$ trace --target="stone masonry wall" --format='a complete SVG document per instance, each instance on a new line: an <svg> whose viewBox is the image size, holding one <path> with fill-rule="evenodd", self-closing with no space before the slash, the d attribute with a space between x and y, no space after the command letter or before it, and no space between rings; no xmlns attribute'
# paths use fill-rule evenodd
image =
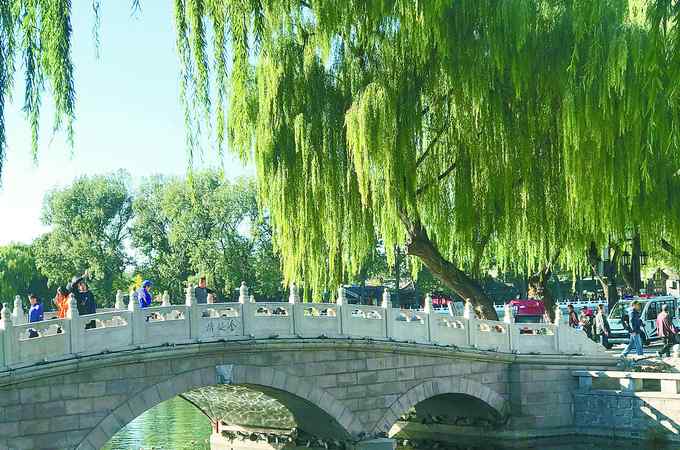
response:
<svg viewBox="0 0 680 450"><path fill-rule="evenodd" d="M8 375L0 374L0 449L100 448L110 437L131 420L157 404L195 387L214 385L218 382L217 366L230 367L232 383L261 386L287 393L318 407L320 412L339 424L339 429L355 436L364 433L369 436L388 431L401 415L421 401L439 394L458 393L480 399L502 416L513 415L510 425L522 425L522 420L536 427L571 425L571 397L567 393L574 380L566 375L575 366L540 366L509 362L492 353L465 354L451 350L411 345L348 341L263 341L244 343L213 343L151 349L97 356L20 370Z"/></svg>
<svg viewBox="0 0 680 450"><path fill-rule="evenodd" d="M574 393L575 424L592 435L623 438L628 437L645 439L650 438L654 435L661 436L665 439L680 442L680 395L648 392L630 393L611 391L590 391Z"/></svg>

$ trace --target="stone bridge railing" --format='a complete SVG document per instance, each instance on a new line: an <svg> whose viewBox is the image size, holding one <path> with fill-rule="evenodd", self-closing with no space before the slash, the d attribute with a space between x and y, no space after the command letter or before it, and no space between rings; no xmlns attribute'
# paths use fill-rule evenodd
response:
<svg viewBox="0 0 680 450"><path fill-rule="evenodd" d="M0 313L0 371L74 357L146 347L212 341L287 338L349 338L407 342L518 354L549 354L603 356L603 348L589 339L582 333L568 327L548 324L518 324L473 319L468 307L463 316L455 316L452 310L443 313L434 311L428 295L423 311L400 310L391 306L389 291L385 293L381 307L346 304L341 293L337 303L328 304L300 303L296 287L292 286L290 302L262 303L248 296L247 288L242 284L239 303L197 304L190 285L184 305L171 305L166 295L162 306L140 309L135 301L130 301L126 309L120 290L116 298L116 309L79 317L74 298L70 297L70 307L66 319L53 319L31 324L21 323L21 310L11 315L6 304Z"/></svg>

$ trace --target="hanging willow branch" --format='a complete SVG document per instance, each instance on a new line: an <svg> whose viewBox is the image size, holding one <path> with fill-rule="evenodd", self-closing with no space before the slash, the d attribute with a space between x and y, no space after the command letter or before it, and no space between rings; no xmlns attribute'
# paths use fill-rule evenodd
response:
<svg viewBox="0 0 680 450"><path fill-rule="evenodd" d="M392 248L406 244L408 223L418 223L443 261L456 261L456 270L474 265L476 232L483 228L491 236L485 250L501 270L516 268L533 271L541 267L548 249L560 248L561 267L588 266L583 248L636 227L644 240L680 234L678 217L680 154L680 44L679 9L667 1L516 0L346 1L342 3L317 0L175 0L175 19L188 147L194 151L200 130L215 134L219 148L225 140L229 149L257 166L261 205L269 210L287 281L302 281L317 292L359 271L377 238L381 239L393 261ZM4 105L18 58L27 78L26 112L36 137L41 93L48 88L56 99L58 123L70 128L74 111L70 38L70 5L68 1L13 0L0 3L0 151L4 152ZM436 189L425 188L446 178Z"/></svg>

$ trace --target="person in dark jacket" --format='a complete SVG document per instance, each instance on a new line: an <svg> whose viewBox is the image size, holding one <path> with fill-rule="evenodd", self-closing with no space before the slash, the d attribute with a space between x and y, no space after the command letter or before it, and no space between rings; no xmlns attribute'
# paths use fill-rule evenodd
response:
<svg viewBox="0 0 680 450"><path fill-rule="evenodd" d="M635 349L638 356L643 356L643 346L641 337L643 324L640 313L641 305L636 299L631 304L631 308L629 313L630 333L629 343L621 354L620 357L624 358L629 354L631 350Z"/></svg>
<svg viewBox="0 0 680 450"><path fill-rule="evenodd" d="M570 327L577 328L580 324L579 319L576 313L572 304L567 305L568 315L568 323Z"/></svg>
<svg viewBox="0 0 680 450"><path fill-rule="evenodd" d="M672 346L676 343L675 336L677 331L672 322L671 317L668 313L668 305L662 305L662 310L657 317L656 321L657 333L659 337L663 339L664 345L658 352L658 356L662 357L665 352L669 358Z"/></svg>
<svg viewBox="0 0 680 450"><path fill-rule="evenodd" d="M149 280L143 280L141 287L137 290L136 295L137 299L139 303L139 307L143 309L151 306L152 300L152 296L150 292L150 289L153 283Z"/></svg>
<svg viewBox="0 0 680 450"><path fill-rule="evenodd" d="M196 300L198 304L204 304L208 303L207 300L209 295L212 294L214 295L214 291L208 288L207 287L206 277L202 275L199 279L199 283L197 287L195 287L194 292Z"/></svg>
<svg viewBox="0 0 680 450"><path fill-rule="evenodd" d="M579 318L579 322L582 329L590 340L593 338L593 323L592 319L588 313L590 311L584 307L581 311L580 317Z"/></svg>
<svg viewBox="0 0 680 450"><path fill-rule="evenodd" d="M74 295L76 302L79 315L88 315L96 313L96 304L95 299L85 280L85 276L75 276L67 286L67 290ZM87 329L96 327L95 321L91 321L86 324L85 328Z"/></svg>
<svg viewBox="0 0 680 450"><path fill-rule="evenodd" d="M595 319L595 330L596 334L599 338L600 343L606 348L610 347L609 346L608 339L611 331L606 314L605 313L603 304L598 304L597 309L597 313Z"/></svg>

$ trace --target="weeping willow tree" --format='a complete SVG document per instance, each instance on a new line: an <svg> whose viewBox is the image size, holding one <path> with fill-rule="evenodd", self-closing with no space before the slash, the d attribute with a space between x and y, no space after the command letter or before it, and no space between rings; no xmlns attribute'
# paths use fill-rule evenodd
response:
<svg viewBox="0 0 680 450"><path fill-rule="evenodd" d="M297 281L318 292L358 272L377 239L382 240L391 263L395 248L404 248L416 267L423 263L453 291L496 313L474 276L486 260L504 269L547 275L555 264L587 267L590 242L605 243L612 235L623 238L634 230L642 236L674 236L680 228L671 211L678 202L680 35L676 22L680 11L673 1L507 0L379 0L175 0L175 22L188 141L191 149L200 130L215 130L217 146L224 145L257 166L261 205L269 210L287 281ZM11 54L31 48L25 41L24 12L37 11L48 17L44 1L14 0L2 23L4 87L12 75ZM54 80L71 79L67 54L69 33L43 37L50 45L37 47L44 73L61 99L70 98ZM72 108L63 108L60 117L71 118Z"/></svg>

